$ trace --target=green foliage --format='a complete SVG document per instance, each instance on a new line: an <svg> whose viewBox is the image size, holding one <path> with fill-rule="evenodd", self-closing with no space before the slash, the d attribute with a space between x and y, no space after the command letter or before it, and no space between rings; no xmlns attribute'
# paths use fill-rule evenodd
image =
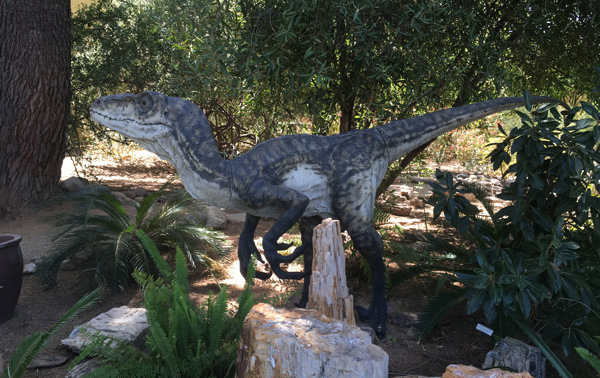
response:
<svg viewBox="0 0 600 378"><path fill-rule="evenodd" d="M254 274L253 268L249 269L245 287L237 302L237 310L228 310L226 287L222 286L216 298L211 294L208 300L198 308L194 306L190 298L187 276L186 260L181 250L177 250L174 271L170 269L149 236L139 229L136 234L159 269L162 277L156 278L139 271L134 274L135 278L144 289L144 296L149 326L149 332L146 342L147 351L139 350L129 343L112 339L99 335L93 336L92 341L73 362L72 366L87 357L99 357L107 362L86 377L234 377L233 369L237 354L237 343L242 329L243 321L253 305L253 296L251 292Z"/></svg>
<svg viewBox="0 0 600 378"><path fill-rule="evenodd" d="M596 355L592 354L589 350L580 347L576 347L575 349L580 356L593 367L595 371L599 374L600 374L600 358Z"/></svg>
<svg viewBox="0 0 600 378"><path fill-rule="evenodd" d="M476 247L469 272L456 272L456 279L470 288L466 294L468 314L482 309L489 323L507 320L531 336L539 329L545 340L559 340L566 355L577 345L598 352L598 346L589 334L596 334L600 325L600 305L597 298L600 293L599 262L600 230L597 226L600 219L600 153L596 150L600 140L599 112L592 104L583 102L580 107L572 109L564 119L553 105L542 106L532 113L531 104L527 100L525 112L517 112L523 124L507 134L499 127L505 138L495 144L488 158L497 170L502 164L510 164L504 175L514 175L514 181L497 196L510 203L496 212L488 205L489 218L480 217L478 210L462 195L469 191L454 182L451 174L438 171L436 175L440 183L432 185L434 195L431 201L436 218L443 213L447 221L473 241ZM547 349L541 340L530 336L539 346ZM555 357L547 355L553 364L557 361ZM511 164L513 154L517 159ZM477 193L479 198L485 194Z"/></svg>
<svg viewBox="0 0 600 378"><path fill-rule="evenodd" d="M101 298L101 290L98 288L84 296L55 323L50 330L44 332L38 331L28 336L16 349L12 357L0 375L0 378L17 378L22 376L25 372L27 368L40 351L45 347L55 333L64 323L73 318L82 311L98 302Z"/></svg>
<svg viewBox="0 0 600 378"><path fill-rule="evenodd" d="M172 197L163 204L157 201L164 193L165 187L135 204L137 212L132 220L119 201L106 187L93 185L67 195L65 200L74 201L79 205L80 211L53 216L50 220L65 229L55 238L53 246L54 253L42 261L37 273L48 286L56 285L56 278L61 262L79 252L88 252L95 263L95 280L98 285L107 287L114 291L123 291L127 286L134 270L150 273L154 270L153 264L136 235L135 230L144 230L163 250L173 250L177 247L181 248L189 262L194 266L199 263L209 267L214 263L207 250L220 254L224 253L222 243L223 237L221 233L199 226L193 214L198 205L186 194Z"/></svg>

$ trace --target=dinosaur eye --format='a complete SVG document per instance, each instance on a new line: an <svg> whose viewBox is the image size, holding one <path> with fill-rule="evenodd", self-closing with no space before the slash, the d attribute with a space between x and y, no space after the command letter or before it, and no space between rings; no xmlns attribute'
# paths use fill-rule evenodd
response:
<svg viewBox="0 0 600 378"><path fill-rule="evenodd" d="M147 112L150 111L153 105L153 99L147 95L144 95L139 98L138 103L139 110L143 112Z"/></svg>

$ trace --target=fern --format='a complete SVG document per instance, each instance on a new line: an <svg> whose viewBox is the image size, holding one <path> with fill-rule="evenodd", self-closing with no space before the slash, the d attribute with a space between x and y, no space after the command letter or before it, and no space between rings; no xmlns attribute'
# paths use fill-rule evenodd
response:
<svg viewBox="0 0 600 378"><path fill-rule="evenodd" d="M125 343L116 341L99 335L92 337L94 341L87 346L78 359L90 356L96 356L105 360L106 364L92 374L92 378L106 376L115 377L160 377L167 376L190 377L231 377L237 354L237 341L240 335L243 321L253 304L253 296L251 291L254 268L249 269L245 288L238 300L238 308L236 312L227 310L227 292L224 285L216 298L211 294L208 300L198 308L194 307L189 296L189 288L186 263L183 251L178 248L175 260L175 273L171 270L148 235L138 229L136 235L161 272L162 277L155 278L144 272L134 272L134 278L143 288L149 328L147 339L148 353L144 353Z"/></svg>
<svg viewBox="0 0 600 378"><path fill-rule="evenodd" d="M600 358L586 349L581 347L576 347L575 349L580 356L587 362L591 365L594 370L600 375Z"/></svg>

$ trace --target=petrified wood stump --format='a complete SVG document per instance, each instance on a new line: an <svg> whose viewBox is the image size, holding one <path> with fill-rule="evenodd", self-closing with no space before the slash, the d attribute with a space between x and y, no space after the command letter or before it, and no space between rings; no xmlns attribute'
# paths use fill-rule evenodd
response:
<svg viewBox="0 0 600 378"><path fill-rule="evenodd" d="M381 348L372 344L370 335L356 327L320 314L314 310L274 308L267 304L262 303L255 305L245 320L240 342L235 376L242 378L327 377L364 378L387 378L389 357Z"/></svg>
<svg viewBox="0 0 600 378"><path fill-rule="evenodd" d="M309 289L309 300L306 308L316 310L320 313L331 318L341 320L351 325L355 325L353 298L349 293L346 282L344 250L339 221L330 219L324 219L321 224L314 229L313 240L314 257L313 257L311 285Z"/></svg>

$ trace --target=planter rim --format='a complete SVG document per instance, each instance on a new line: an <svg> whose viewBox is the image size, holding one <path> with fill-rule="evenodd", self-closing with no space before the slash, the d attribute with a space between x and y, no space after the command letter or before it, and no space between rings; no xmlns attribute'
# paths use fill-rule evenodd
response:
<svg viewBox="0 0 600 378"><path fill-rule="evenodd" d="M11 246L17 244L22 240L22 236L21 235L13 234L0 234L0 245L0 249ZM3 238L1 237L9 237L11 238L5 241L1 241Z"/></svg>

